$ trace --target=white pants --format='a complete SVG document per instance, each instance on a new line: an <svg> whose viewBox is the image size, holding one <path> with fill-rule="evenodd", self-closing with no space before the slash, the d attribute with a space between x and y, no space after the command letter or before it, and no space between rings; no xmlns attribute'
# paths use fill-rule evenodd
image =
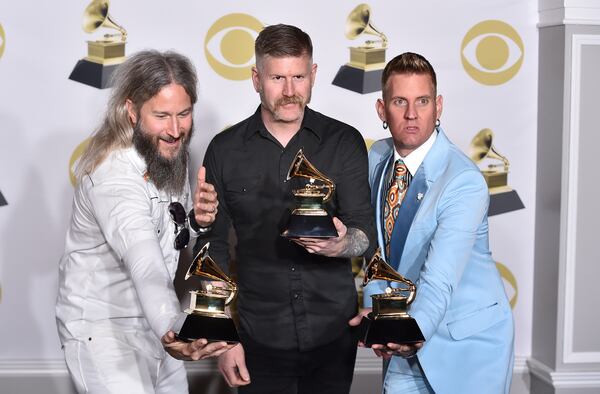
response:
<svg viewBox="0 0 600 394"><path fill-rule="evenodd" d="M64 344L65 358L70 375L79 393L119 393L137 394L154 393L188 393L188 388L186 372L182 361L177 360L166 354L152 332L112 332L110 336L105 333L91 337L66 340Z"/></svg>

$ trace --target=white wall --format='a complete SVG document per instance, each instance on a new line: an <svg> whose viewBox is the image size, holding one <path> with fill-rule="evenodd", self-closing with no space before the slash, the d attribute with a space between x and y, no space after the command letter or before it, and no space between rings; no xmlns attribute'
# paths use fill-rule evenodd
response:
<svg viewBox="0 0 600 394"><path fill-rule="evenodd" d="M76 62L86 55L86 41L100 38L100 32L89 34L82 31L82 14L88 2L42 2L38 1L0 2L0 191L9 205L0 206L0 376L27 376L42 371L64 372L61 352L55 328L53 309L57 283L57 264L61 254L73 196L68 170L73 152L99 123L109 93L67 79ZM404 51L420 52L430 60L438 72L439 92L445 97L442 125L456 145L468 152L471 139L483 128L495 131L494 145L511 163L508 185L517 191L526 208L490 218L490 240L494 258L505 267L506 290L514 304L516 327L515 347L522 373L531 350L534 221L535 212L537 77L538 62L537 3L533 1L491 0L483 2L474 0L402 2L371 0L373 25L388 36L387 60ZM367 37L349 41L344 35L347 14L360 2L352 1L327 2L311 0L296 2L278 0L210 2L139 0L113 0L110 5L110 16L128 31L127 54L146 48L174 49L190 57L198 70L201 96L195 111L196 136L193 142L193 164L196 168L210 139L220 130L250 115L259 103L249 80L230 80L216 73L205 57L205 36L217 19L233 13L245 13L265 24L286 23L297 25L312 35L315 61L319 66L311 107L359 128L366 140L387 137L373 108L379 92L362 95L330 84L340 66L348 61L348 46L361 44ZM462 65L461 54L477 69L496 75L522 61L518 70L495 85L488 84L493 75L475 80ZM358 366L369 369L373 361L368 352L360 355ZM218 44L209 43L208 50L223 61ZM462 42L472 28L480 32L471 42ZM517 35L509 35L497 25L508 25ZM477 62L488 61L488 71ZM506 49L506 59L497 55ZM212 40L224 38L217 33Z"/></svg>

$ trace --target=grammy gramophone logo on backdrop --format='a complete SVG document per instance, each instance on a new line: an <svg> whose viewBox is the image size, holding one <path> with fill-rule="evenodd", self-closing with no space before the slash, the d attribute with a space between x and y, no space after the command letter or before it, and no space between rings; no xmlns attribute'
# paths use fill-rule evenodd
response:
<svg viewBox="0 0 600 394"><path fill-rule="evenodd" d="M125 29L113 21L108 12L109 8L109 0L93 0L86 8L83 15L83 30L87 33L92 33L101 28L116 30L119 33L105 33L102 38L94 41L87 41L88 47L88 55L84 58L78 61L70 75L69 79L94 87L102 89L110 87L110 79L113 72L125 59L125 47L127 35Z"/></svg>
<svg viewBox="0 0 600 394"><path fill-rule="evenodd" d="M524 205L515 190L508 186L509 161L506 157L497 152L493 144L494 135L491 129L486 128L482 130L471 140L469 157L477 164L478 164L488 186L490 197L490 204L488 212L488 216L500 214L524 208Z"/></svg>
<svg viewBox="0 0 600 394"><path fill-rule="evenodd" d="M371 19L371 7L367 4L360 4L352 10L347 18L345 35L350 41L364 35L373 35L379 38L376 40L367 40L361 45L354 47L350 47L350 61L341 66L334 79L331 84L359 93L364 94L374 92L381 90L381 76L386 63L385 54L388 43L387 37L373 26Z"/></svg>

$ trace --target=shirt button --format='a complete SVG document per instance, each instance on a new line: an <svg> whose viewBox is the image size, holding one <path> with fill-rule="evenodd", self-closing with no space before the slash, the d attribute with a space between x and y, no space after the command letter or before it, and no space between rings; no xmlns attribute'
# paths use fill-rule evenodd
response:
<svg viewBox="0 0 600 394"><path fill-rule="evenodd" d="M299 299L300 297L301 296L297 293L294 294L294 299Z"/></svg>
<svg viewBox="0 0 600 394"><path fill-rule="evenodd" d="M295 267L291 267L291 271L294 272L295 272L296 268L295 270Z"/></svg>

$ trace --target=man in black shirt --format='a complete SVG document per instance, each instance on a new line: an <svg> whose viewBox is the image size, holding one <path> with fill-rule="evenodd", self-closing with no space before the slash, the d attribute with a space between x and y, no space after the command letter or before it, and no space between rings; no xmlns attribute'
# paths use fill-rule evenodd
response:
<svg viewBox="0 0 600 394"><path fill-rule="evenodd" d="M240 386L240 393L348 393L352 380L357 342L347 322L357 313L357 298L349 257L362 255L374 237L373 217L369 194L367 153L362 135L352 127L307 108L317 68L312 62L312 45L308 34L293 26L277 25L265 28L256 39L256 63L252 77L255 90L260 94L261 104L254 115L214 137L207 150L204 162L207 172L207 181L215 185L219 200L219 212L212 232L197 243L197 250L207 241L211 242L210 253L214 260L228 268L228 233L232 225L237 236L236 257L239 292L237 304L240 321L239 331L242 343L219 359L220 370L230 386ZM326 239L302 238L291 241L280 236L294 202L291 190L303 185L296 180L286 181L287 173L296 154L301 147L307 158L316 168L335 182L336 190L326 209L332 214L339 237Z"/></svg>

